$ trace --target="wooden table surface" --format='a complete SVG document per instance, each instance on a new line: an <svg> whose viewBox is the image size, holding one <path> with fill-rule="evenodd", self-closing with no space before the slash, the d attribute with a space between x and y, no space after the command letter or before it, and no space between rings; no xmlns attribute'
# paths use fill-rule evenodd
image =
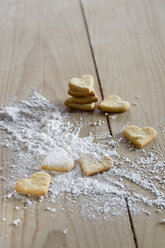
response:
<svg viewBox="0 0 165 248"><path fill-rule="evenodd" d="M165 155L165 132L162 131L165 126L165 18L165 0L46 0L0 0L0 104L7 104L15 95L21 99L25 85L35 88L50 100L62 105L67 96L67 83L69 78L87 73L92 74L95 79L96 91L101 100L105 94L117 94L131 102L134 96L139 96L139 103L131 112L119 115L115 122L109 118L109 126L105 116L106 123L105 128L112 134L115 140L117 131L126 119L129 123L137 124L137 115L139 126L149 125L155 128L158 133L156 149ZM126 216L115 217L115 221L98 221L88 219L77 214L71 219L66 209L62 212L57 209L56 218L51 218L46 211L42 212L42 203L36 209L32 206L25 210L23 204L19 203L20 208L19 215L14 207L17 203L10 198L6 207L1 200L0 209L0 247L4 248L55 247L84 248L88 247L111 248L127 248L131 247L160 248L165 247L165 225L157 225L161 218L165 218L165 214L160 215L150 208L151 216L142 215L133 215L127 203L128 212ZM1 164L4 159L10 161L10 156L6 149L1 149ZM16 228L11 225L12 221L18 217L22 219L20 225ZM3 184L0 180L0 200L4 194ZM88 118L98 119L92 113ZM70 232L63 234L66 227ZM2 222L2 217L6 217L6 222ZM30 214L34 210L33 218ZM84 129L84 134L88 131Z"/></svg>

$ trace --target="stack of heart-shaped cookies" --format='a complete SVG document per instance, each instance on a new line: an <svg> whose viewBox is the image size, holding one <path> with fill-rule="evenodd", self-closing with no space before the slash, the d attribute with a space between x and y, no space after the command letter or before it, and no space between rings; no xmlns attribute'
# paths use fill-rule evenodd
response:
<svg viewBox="0 0 165 248"><path fill-rule="evenodd" d="M91 111L92 110L95 108L95 102L99 101L98 100L98 98L94 89L94 79L91 75L87 74L88 75L84 75L80 78L77 78L75 77L71 79L70 80L68 86L69 86L68 93L71 97L68 98L65 102L65 104L66 106L74 109Z"/></svg>

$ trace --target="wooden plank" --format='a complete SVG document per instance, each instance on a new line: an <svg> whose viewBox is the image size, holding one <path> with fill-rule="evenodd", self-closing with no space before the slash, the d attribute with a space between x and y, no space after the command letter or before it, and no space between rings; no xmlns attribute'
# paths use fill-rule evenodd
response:
<svg viewBox="0 0 165 248"><path fill-rule="evenodd" d="M28 86L36 89L58 105L62 105L66 95L68 79L73 76L77 76L86 73L91 73L96 78L95 70L79 3L77 0L68 1L52 0L42 2L38 0L20 1L22 0L4 1L0 0L0 9L3 10L0 16L0 52L0 68L1 104L6 103L15 96L18 96L18 100L24 98L24 84ZM10 199L6 201L1 200L0 209L0 247L67 247L122 247L134 247L134 242L129 220L127 214L121 218L115 217L115 230L114 227L114 222L104 220L102 215L100 222L88 219L76 214L71 218L69 210L62 211L63 203L56 206L57 211L54 219L48 211L44 211L45 207L44 203L37 203L36 206L29 206L25 209L23 203ZM77 113L77 119L81 116L88 121L95 121L101 118L105 121L105 117L98 115L83 113L81 114ZM1 152L2 165L5 160L12 164L12 159L9 151L4 148ZM21 218L21 222L18 227L12 226L12 221L17 218ZM84 127L81 135L86 135L89 131L89 127ZM101 128L108 131L106 122L96 133L102 132ZM100 98L100 92L98 83L96 79L96 90ZM1 184L1 196L3 196L4 190L2 181ZM16 211L14 207L19 204L20 210ZM64 234L64 228L68 228L68 233ZM3 165L3 173L6 174L6 169ZM6 218L6 222L1 222L2 218Z"/></svg>
<svg viewBox="0 0 165 248"><path fill-rule="evenodd" d="M165 18L164 14L165 8L165 3L163 0L155 1L138 1L134 0L126 1L121 0L115 1L110 1L106 0L102 1L92 0L91 1L83 0L82 2L90 39L101 83L102 89L104 95L111 94L116 94L132 103L136 102L138 105L132 105L131 111L117 116L115 120L110 119L110 123L113 136L117 139L118 135L118 131L122 129L124 125L133 124L141 126L150 125L158 131L158 143L155 142L156 150L161 151L165 154L164 129L165 118L164 113L165 103L164 98L165 86L164 82L165 72L163 67L165 59L164 50L165 52ZM165 215L158 215L153 208L149 221L147 221L148 217L131 215L133 226L135 233L138 247L164 247L165 238L164 237L164 227L158 224L158 223ZM144 149L149 152L153 144ZM127 148L123 151L128 154Z"/></svg>
<svg viewBox="0 0 165 248"><path fill-rule="evenodd" d="M159 132L158 139L164 153L165 136L164 127L165 118L164 115L164 93L165 89L164 78L165 74L163 66L164 62L164 51L165 47L164 28L165 23L164 12L165 4L163 0L155 1L122 1L109 1L107 0L100 2L92 0L88 3L84 0L85 10L89 27L90 35L94 50L102 84L107 89L113 93L120 93L122 97L129 96L129 101L137 101L132 97L139 96L144 110L149 120L157 131Z"/></svg>

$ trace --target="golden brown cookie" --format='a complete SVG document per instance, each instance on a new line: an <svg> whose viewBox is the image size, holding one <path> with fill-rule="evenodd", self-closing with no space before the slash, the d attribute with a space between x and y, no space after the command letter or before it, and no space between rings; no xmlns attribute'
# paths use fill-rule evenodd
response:
<svg viewBox="0 0 165 248"><path fill-rule="evenodd" d="M90 96L82 97L72 96L72 101L76 103L84 104L88 103L97 102L98 101L98 97L96 96Z"/></svg>
<svg viewBox="0 0 165 248"><path fill-rule="evenodd" d="M132 125L127 127L126 127L124 131L124 136L139 148L141 148L148 144L149 143L154 139L156 138L157 133L154 128L148 126L143 128L138 128L140 127Z"/></svg>
<svg viewBox="0 0 165 248"><path fill-rule="evenodd" d="M34 174L33 174L30 179L22 179L17 182L15 186L15 190L20 193L27 194L29 194L37 196L44 196L47 194L49 187L51 179L51 177L48 173L42 172L38 172Z"/></svg>
<svg viewBox="0 0 165 248"><path fill-rule="evenodd" d="M94 88L88 93L85 93L81 91L77 91L70 88L68 90L68 94L72 96L79 96L77 97L81 96L79 97L92 96L96 96L96 94Z"/></svg>
<svg viewBox="0 0 165 248"><path fill-rule="evenodd" d="M92 91L94 83L94 79L91 75L87 74L88 75L84 75L80 78L75 78L77 77L70 79L69 84L68 84L70 88L74 90L79 91L86 93L90 93Z"/></svg>
<svg viewBox="0 0 165 248"><path fill-rule="evenodd" d="M57 147L54 151L52 151L47 155L42 164L41 168L44 170L49 170L63 172L67 172L71 171L74 167L74 161L70 158L65 150L61 148Z"/></svg>
<svg viewBox="0 0 165 248"><path fill-rule="evenodd" d="M101 172L106 171L112 168L113 166L113 162L112 158L108 157L105 157L99 160L96 158L92 156L88 155L84 155L84 156L80 158L80 165L84 175L87 176L91 176Z"/></svg>
<svg viewBox="0 0 165 248"><path fill-rule="evenodd" d="M122 99L118 96L114 95L109 95L98 105L98 109L104 112L113 113L119 113L127 111L130 107L130 103L126 101L120 100Z"/></svg>
<svg viewBox="0 0 165 248"><path fill-rule="evenodd" d="M95 106L95 103L81 104L73 102L71 97L67 99L64 104L68 107L79 110L90 111L94 110Z"/></svg>

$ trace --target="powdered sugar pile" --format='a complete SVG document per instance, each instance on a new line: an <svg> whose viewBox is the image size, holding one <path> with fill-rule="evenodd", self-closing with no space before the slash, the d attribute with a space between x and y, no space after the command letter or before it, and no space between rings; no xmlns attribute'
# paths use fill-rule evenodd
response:
<svg viewBox="0 0 165 248"><path fill-rule="evenodd" d="M0 142L0 145L9 148L12 152L12 158L14 162L6 161L3 167L6 176L2 176L3 170L0 173L0 179L4 180L5 192L3 198L7 199L9 194L16 199L32 204L36 199L18 195L14 190L15 182L21 178L30 177L34 172L39 171L43 160L48 153L54 150L64 149L75 162L75 167L70 173L61 173L51 172L52 182L46 203L48 208L62 199L66 199L65 204L75 211L79 208L81 213L95 219L100 213L104 213L105 217L122 214L127 210L125 198L127 199L131 210L135 212L142 211L144 206L138 203L143 203L149 206L155 206L158 208L165 209L165 199L164 188L165 178L164 171L165 163L161 160L161 156L154 152L146 152L142 149L138 150L124 140L120 131L118 140L114 141L109 133L105 133L99 136L93 135L90 132L88 136L81 138L79 134L84 125L101 128L102 121L92 123L88 123L88 117L83 123L81 118L77 120L76 113L69 113L67 109L63 108L59 108L50 102L38 93L34 92L28 100L19 102L18 104L12 103L0 109L0 129L3 130L3 137ZM91 177L85 177L80 170L78 159L84 154L91 154L99 159L103 156L109 156L113 158L115 165L110 171ZM137 153L136 160L119 153L116 151L127 146L127 150L132 150ZM148 193L146 197L146 189Z"/></svg>

